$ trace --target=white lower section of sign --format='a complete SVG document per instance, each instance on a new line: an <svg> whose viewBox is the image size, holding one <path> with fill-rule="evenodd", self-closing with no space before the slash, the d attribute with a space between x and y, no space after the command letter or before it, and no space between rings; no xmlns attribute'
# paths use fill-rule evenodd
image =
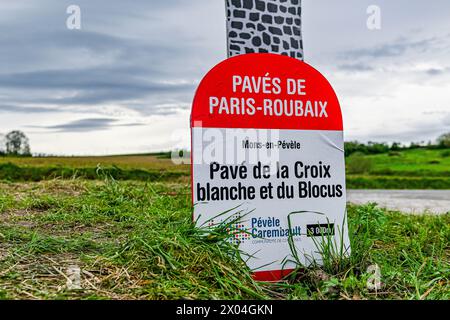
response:
<svg viewBox="0 0 450 320"><path fill-rule="evenodd" d="M249 256L247 264L254 271L269 271L295 268L298 263L309 265L312 261L321 262L320 248L324 241L332 240L332 245L338 254L350 254L346 216L345 171L343 137L342 131L285 130L250 130L206 128L194 127L192 131L193 146L193 181L194 219L199 227L209 227L237 218L229 227L235 243L239 244L239 248Z"/></svg>

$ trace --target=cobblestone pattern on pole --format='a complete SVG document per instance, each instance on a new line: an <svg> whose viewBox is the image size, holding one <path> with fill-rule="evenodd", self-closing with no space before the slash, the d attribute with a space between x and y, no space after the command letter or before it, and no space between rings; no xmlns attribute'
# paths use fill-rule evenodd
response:
<svg viewBox="0 0 450 320"><path fill-rule="evenodd" d="M301 26L301 0L226 0L228 52L229 57L241 54L250 53L276 53L303 60L303 46Z"/></svg>

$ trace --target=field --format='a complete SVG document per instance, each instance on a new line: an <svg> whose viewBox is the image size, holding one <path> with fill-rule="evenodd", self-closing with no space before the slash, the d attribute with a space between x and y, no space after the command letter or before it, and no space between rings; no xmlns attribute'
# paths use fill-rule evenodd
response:
<svg viewBox="0 0 450 320"><path fill-rule="evenodd" d="M0 180L17 181L38 181L59 178L71 178L100 179L99 171L109 174L116 179L125 180L154 181L168 181L189 180L190 170L188 165L174 165L167 154L149 154L145 155L111 156L107 157L48 157L24 158L0 157ZM376 155L352 155L347 158L347 187L355 189L450 189L450 149L439 150L414 149L398 152L392 152Z"/></svg>
<svg viewBox="0 0 450 320"><path fill-rule="evenodd" d="M325 263L323 267L300 268L281 283L260 283L253 281L239 255L239 250L227 241L229 235L220 227L210 234L193 227L189 180L189 166L174 166L165 154L129 156L45 158L0 158L0 299L450 299L450 214L438 216L422 215L411 216L379 209L374 204L348 207L349 232L353 254L347 258L324 252ZM391 188L432 187L449 188L449 159L442 150L408 150L400 154L364 156L358 160L364 165L355 165L352 158L347 159L349 173L347 183L351 187L365 187L371 184L375 187ZM374 275L369 269L379 265L381 273L381 287L375 291L367 285ZM80 268L80 288L70 287L70 268Z"/></svg>
<svg viewBox="0 0 450 320"><path fill-rule="evenodd" d="M358 189L450 189L450 149L439 150L413 149L399 152L392 152L374 155L352 155L346 159L347 171L347 184L349 188Z"/></svg>
<svg viewBox="0 0 450 320"><path fill-rule="evenodd" d="M141 155L129 155L109 156L87 157L4 157L0 157L0 164L12 163L21 167L32 167L43 168L52 167L61 168L65 167L70 168L96 168L99 164L105 167L118 167L125 170L139 169L146 170L164 170L166 169L189 170L189 166L175 166L170 159L170 155L164 154L145 154Z"/></svg>
<svg viewBox="0 0 450 320"><path fill-rule="evenodd" d="M392 152L374 155L369 155L363 156L371 162L371 166L368 172L372 175L389 175L402 176L419 177L423 176L448 177L450 176L450 149L444 149L430 150L426 149L413 149L396 152Z"/></svg>
<svg viewBox="0 0 450 320"><path fill-rule="evenodd" d="M210 236L194 228L191 220L190 187L184 182L149 183L136 181L115 181L107 178L98 181L74 180L55 180L27 183L0 183L0 298L7 299L198 299L450 299L450 268L449 259L450 215L436 216L407 216L400 213L383 211L372 205L349 207L349 226L353 253L349 259L327 254L323 268L300 269L285 281L277 284L255 283L240 260L231 257L239 251L226 241L227 234L219 230ZM371 275L366 268L377 263L381 270L382 287L377 291L368 290L367 283ZM81 270L81 289L68 290L66 270L71 266L78 266Z"/></svg>

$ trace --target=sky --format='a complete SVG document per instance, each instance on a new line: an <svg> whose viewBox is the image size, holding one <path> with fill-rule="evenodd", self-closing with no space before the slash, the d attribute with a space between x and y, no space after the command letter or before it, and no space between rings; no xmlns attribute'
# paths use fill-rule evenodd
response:
<svg viewBox="0 0 450 320"><path fill-rule="evenodd" d="M16 129L27 133L33 153L59 155L89 155L143 153L189 147L189 118L191 103L196 87L204 75L215 65L226 58L225 0L138 0L130 1L108 0L0 0L0 135ZM393 142L429 141L450 130L450 0L417 1L405 0L303 0L303 29L305 60L325 75L337 92L343 112L346 140ZM81 7L81 30L71 30L66 27L67 9L71 4ZM367 7L376 4L381 10L381 30L367 29Z"/></svg>

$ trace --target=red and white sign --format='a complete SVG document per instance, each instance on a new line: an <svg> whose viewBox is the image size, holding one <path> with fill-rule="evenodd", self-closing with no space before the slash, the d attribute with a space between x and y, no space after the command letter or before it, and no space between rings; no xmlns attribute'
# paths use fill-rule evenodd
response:
<svg viewBox="0 0 450 320"><path fill-rule="evenodd" d="M222 224L227 226L234 242L249 257L244 257L257 280L278 280L300 265L308 265L314 261L321 263L320 246L322 241L331 239L337 251L343 249L342 254L350 254L346 223L346 206L343 128L341 110L335 92L323 75L312 67L296 59L274 54L247 54L230 58L217 65L204 77L197 90L193 104L191 117L192 151L192 195L194 207L194 219L198 227L210 227Z"/></svg>

